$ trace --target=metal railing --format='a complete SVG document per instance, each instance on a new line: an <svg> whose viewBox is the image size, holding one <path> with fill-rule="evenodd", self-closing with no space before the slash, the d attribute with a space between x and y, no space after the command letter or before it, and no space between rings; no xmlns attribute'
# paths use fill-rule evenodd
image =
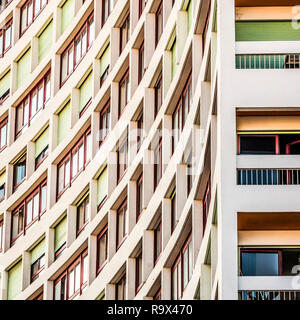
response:
<svg viewBox="0 0 300 320"><path fill-rule="evenodd" d="M236 69L300 69L300 54L237 54L236 57Z"/></svg>
<svg viewBox="0 0 300 320"><path fill-rule="evenodd" d="M239 300L300 300L300 291L239 291Z"/></svg>
<svg viewBox="0 0 300 320"><path fill-rule="evenodd" d="M240 185L300 185L300 169L237 169L237 184Z"/></svg>

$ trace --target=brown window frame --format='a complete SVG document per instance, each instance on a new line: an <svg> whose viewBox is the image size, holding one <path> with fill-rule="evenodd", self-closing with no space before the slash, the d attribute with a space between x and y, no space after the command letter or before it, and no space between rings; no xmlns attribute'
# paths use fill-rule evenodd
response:
<svg viewBox="0 0 300 320"><path fill-rule="evenodd" d="M116 234L116 251L119 249L126 239L127 237L127 231L126 229L127 223L126 221L128 213L127 198L122 202L122 203L118 209L117 212ZM123 232L122 239L119 239L119 230L120 224L119 219L119 215L121 212L122 211L123 213L123 223L122 230Z"/></svg>
<svg viewBox="0 0 300 320"><path fill-rule="evenodd" d="M158 8L155 13L155 48L156 48L161 36L163 32L164 27L163 22L163 12L162 8L163 4L163 1L161 1L158 7ZM158 30L159 24L161 24L161 32L159 35ZM159 20L160 19L162 20Z"/></svg>
<svg viewBox="0 0 300 320"><path fill-rule="evenodd" d="M90 28L93 23L95 23L94 18L94 13L93 11L85 21L76 35L71 41L67 47L63 52L61 55L61 60L60 58L61 63L60 68L60 86L61 88L68 79L74 72L91 47L94 40L94 39L90 41ZM76 63L76 42L80 37L81 39L81 50L79 59ZM85 31L86 31L86 46L85 51L83 54L82 47L82 36ZM63 77L63 62L64 58L67 54L66 67L66 74L64 79ZM71 50L73 50L72 65L72 69L70 72L69 67L70 63L69 62L69 58Z"/></svg>
<svg viewBox="0 0 300 320"><path fill-rule="evenodd" d="M155 100L154 113L154 117L155 119L161 107L163 102L162 87L162 75L161 73L154 87L155 91ZM159 103L159 99L160 101L160 106ZM160 89L160 93L159 95L159 91Z"/></svg>
<svg viewBox="0 0 300 320"><path fill-rule="evenodd" d="M144 61L144 44L144 40L143 40L140 46L139 51L139 56L138 73L138 84L140 83L143 77L145 72Z"/></svg>
<svg viewBox="0 0 300 320"><path fill-rule="evenodd" d="M102 0L102 13L101 26L103 27L106 21L110 15L113 9L113 7L111 7L111 0ZM106 8L106 4L107 6L107 11Z"/></svg>
<svg viewBox="0 0 300 320"><path fill-rule="evenodd" d="M40 274L45 268L45 253L43 255L38 258L35 262L31 264L30 268L31 274L31 278L30 276L31 283L37 279L39 278ZM38 265L38 269L34 274L33 271L34 265L37 263ZM41 264L41 260L44 259L44 263L42 266Z"/></svg>
<svg viewBox="0 0 300 320"><path fill-rule="evenodd" d="M98 275L106 264L108 260L108 223L101 231L98 235L97 238L97 251L96 268L96 274ZM100 265L99 257L100 247L100 241L104 236L105 238L105 260Z"/></svg>
<svg viewBox="0 0 300 320"><path fill-rule="evenodd" d="M153 230L154 234L154 250L153 257L154 265L156 265L156 264L160 258L162 251L162 223L161 218L157 223ZM159 242L160 249L158 252L158 244Z"/></svg>
<svg viewBox="0 0 300 320"><path fill-rule="evenodd" d="M100 122L99 126L100 130L99 137L99 147L103 144L109 134L111 127L111 119L110 98L106 103L104 107L101 111L100 114ZM101 133L103 134L104 130L106 135L101 137ZM104 118L105 120L105 128L104 125Z"/></svg>
<svg viewBox="0 0 300 320"><path fill-rule="evenodd" d="M206 226L208 214L209 213L209 209L211 200L211 180L209 175L208 181L206 185L205 191L203 197L203 235L205 232Z"/></svg>
<svg viewBox="0 0 300 320"><path fill-rule="evenodd" d="M28 196L24 198L20 204L12 211L11 220L11 234L10 241L11 247L15 242L22 234L25 235L27 230L28 229L37 221L39 221L42 215L46 212L47 208L47 189L46 190L46 205L44 209L42 211L42 190L46 185L46 189L47 187L47 179L44 179L39 185L39 186L34 189ZM29 201L33 201L34 197L38 194L39 194L39 206L38 213L37 217L33 218L32 216L32 219L28 225L26 225L27 217L27 203L29 203ZM14 238L13 237L13 227L14 229L13 219L14 215L18 214L22 209L22 228ZM18 218L18 230L20 227L20 222ZM32 214L34 209L32 204Z"/></svg>
<svg viewBox="0 0 300 320"><path fill-rule="evenodd" d="M85 196L85 198L77 205L76 212L76 236L78 237L79 234L84 230L86 226L89 222L90 204L89 194ZM82 205L84 209L83 209L84 211L83 216L84 218L83 223L80 227L79 225L80 217L80 209Z"/></svg>
<svg viewBox="0 0 300 320"><path fill-rule="evenodd" d="M126 272L122 277L115 285L115 300L125 300L126 298ZM122 286L122 299L120 299L118 292L118 286Z"/></svg>
<svg viewBox="0 0 300 320"><path fill-rule="evenodd" d="M140 219L143 209L143 173L141 173L141 174L137 180L136 185L137 183L136 190L136 222Z"/></svg>
<svg viewBox="0 0 300 320"><path fill-rule="evenodd" d="M5 125L6 127L6 143L1 147L0 145L0 152L2 152L7 146L7 141L8 125L8 117L5 118L5 119L0 122L0 140L1 142L2 134L2 129Z"/></svg>
<svg viewBox="0 0 300 320"><path fill-rule="evenodd" d="M13 168L13 191L15 191L19 186L21 184L26 180L26 173L27 169L26 166L27 154L25 153L17 160L18 161L14 163ZM24 177L20 179L17 183L17 166L21 166L20 165L24 166Z"/></svg>
<svg viewBox="0 0 300 320"><path fill-rule="evenodd" d="M125 110L127 105L129 101L128 97L129 85L130 84L129 77L129 67L124 74L122 78L119 83L119 99L118 104L119 108L118 109L119 119ZM124 103L124 105L122 109L121 102L121 92L123 84L125 84L125 96L126 100Z"/></svg>
<svg viewBox="0 0 300 320"><path fill-rule="evenodd" d="M154 191L155 191L161 179L163 174L162 171L163 168L162 163L162 138L160 138L158 143L154 150ZM156 159L159 159L159 163L156 163ZM160 176L158 180L158 172L160 172Z"/></svg>
<svg viewBox="0 0 300 320"><path fill-rule="evenodd" d="M119 41L120 50L119 54L121 55L122 52L126 46L130 38L130 14L129 11L124 19L122 24L120 28L120 43ZM123 30L125 30L125 33L126 37L127 38L123 39Z"/></svg>
<svg viewBox="0 0 300 320"><path fill-rule="evenodd" d="M142 253L141 251L137 257L136 256L135 263L135 293L137 294L140 290L143 285L142 273L140 279L140 272L142 272L141 268L142 268ZM141 266L140 265L141 262Z"/></svg>
<svg viewBox="0 0 300 320"><path fill-rule="evenodd" d="M118 183L120 182L123 177L126 173L129 164L128 155L128 134L126 134L126 137L119 143L117 144L119 145L117 151L117 179ZM120 154L121 151L125 154L124 159L127 161L124 163L120 163ZM122 171L121 169L122 167Z"/></svg>
<svg viewBox="0 0 300 320"><path fill-rule="evenodd" d="M12 47L12 27L13 19L10 19L0 30L0 37L2 34L2 52L0 52L0 58L4 56L7 51ZM6 35L6 31L10 28L10 43L6 49L5 47Z"/></svg>
<svg viewBox="0 0 300 320"><path fill-rule="evenodd" d="M21 135L23 131L30 127L32 121L39 113L41 111L44 109L51 96L51 68L44 75L30 91L21 101L16 108L15 125L15 141ZM38 107L39 90L42 86L43 90L43 99L41 107L36 112L32 117L32 98L36 96L36 104ZM22 126L18 129L18 121L19 123L18 114L18 109L22 107ZM28 117L29 118L25 119L25 114L24 109L28 102ZM47 84L50 85L50 95L47 100Z"/></svg>

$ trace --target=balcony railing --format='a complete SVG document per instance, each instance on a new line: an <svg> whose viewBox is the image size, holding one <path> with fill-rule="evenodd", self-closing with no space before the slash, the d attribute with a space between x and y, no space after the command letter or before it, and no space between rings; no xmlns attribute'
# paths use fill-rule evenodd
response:
<svg viewBox="0 0 300 320"><path fill-rule="evenodd" d="M240 185L300 185L300 169L237 169L237 184Z"/></svg>
<svg viewBox="0 0 300 320"><path fill-rule="evenodd" d="M300 69L300 54L237 54L236 57L236 69Z"/></svg>
<svg viewBox="0 0 300 320"><path fill-rule="evenodd" d="M300 300L300 291L239 291L239 300Z"/></svg>

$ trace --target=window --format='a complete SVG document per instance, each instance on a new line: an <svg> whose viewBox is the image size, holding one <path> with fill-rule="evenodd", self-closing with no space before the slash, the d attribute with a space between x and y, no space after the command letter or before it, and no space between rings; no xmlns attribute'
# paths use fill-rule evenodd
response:
<svg viewBox="0 0 300 320"><path fill-rule="evenodd" d="M279 142L278 135L239 135L238 145L239 151L238 149L239 154L264 154L266 155L279 154Z"/></svg>
<svg viewBox="0 0 300 320"><path fill-rule="evenodd" d="M137 193L136 198L137 196L136 215L136 222L139 219L143 209L143 175L141 174L137 181Z"/></svg>
<svg viewBox="0 0 300 320"><path fill-rule="evenodd" d="M7 294L7 298L8 300L12 300L21 292L22 286L22 260L18 262L12 267L12 268L8 270L8 275Z"/></svg>
<svg viewBox="0 0 300 320"><path fill-rule="evenodd" d="M11 2L13 0L2 0L0 4L0 12L4 10Z"/></svg>
<svg viewBox="0 0 300 320"><path fill-rule="evenodd" d="M8 71L0 80L0 105L9 97L10 93L10 71Z"/></svg>
<svg viewBox="0 0 300 320"><path fill-rule="evenodd" d="M61 33L63 33L71 22L73 20L75 12L75 1L77 0L66 0L63 4L61 8Z"/></svg>
<svg viewBox="0 0 300 320"><path fill-rule="evenodd" d="M171 226L171 231L173 232L177 223L176 212L176 189L174 189L171 195Z"/></svg>
<svg viewBox="0 0 300 320"><path fill-rule="evenodd" d="M187 5L186 10L188 14L188 29L189 31L191 26L193 15L193 0L190 0Z"/></svg>
<svg viewBox="0 0 300 320"><path fill-rule="evenodd" d="M9 22L0 29L0 57L3 57L6 52L11 48L12 44L12 18Z"/></svg>
<svg viewBox="0 0 300 320"><path fill-rule="evenodd" d="M144 0L139 0L139 18L141 16L144 10L146 3L146 1Z"/></svg>
<svg viewBox="0 0 300 320"><path fill-rule="evenodd" d="M104 203L107 197L108 191L108 170L106 166L105 168L101 173L97 181L97 202L98 210L100 210L100 209Z"/></svg>
<svg viewBox="0 0 300 320"><path fill-rule="evenodd" d="M16 108L16 130L15 134L17 139L37 118L36 115L44 108L47 102L50 98L50 92L51 88L50 79L50 70L44 76Z"/></svg>
<svg viewBox="0 0 300 320"><path fill-rule="evenodd" d="M14 185L14 190L25 180L26 174L26 154L23 154L14 164L13 170L14 172L14 180L13 187Z"/></svg>
<svg viewBox="0 0 300 320"><path fill-rule="evenodd" d="M126 106L130 99L129 88L129 68L125 73L119 84L119 117L120 117L124 110Z"/></svg>
<svg viewBox="0 0 300 320"><path fill-rule="evenodd" d="M154 190L155 190L162 176L162 139L160 138L159 142L155 149L154 150Z"/></svg>
<svg viewBox="0 0 300 320"><path fill-rule="evenodd" d="M203 235L205 230L207 220L208 212L209 214L209 209L211 198L211 193L210 176L209 179L207 183L205 193L204 191L203 202Z"/></svg>
<svg viewBox="0 0 300 320"><path fill-rule="evenodd" d="M7 118L0 122L0 153L7 145L7 138L8 122L8 118Z"/></svg>
<svg viewBox="0 0 300 320"><path fill-rule="evenodd" d="M112 11L113 7L113 0L102 0L102 26L103 26L109 16Z"/></svg>
<svg viewBox="0 0 300 320"><path fill-rule="evenodd" d="M190 234L187 239L178 256L172 268L172 281L171 285L172 291L172 299L176 300L181 298L185 288L190 280L191 279L193 266L192 265L192 235Z"/></svg>
<svg viewBox="0 0 300 320"><path fill-rule="evenodd" d="M240 250L240 272L241 276L289 276L296 275L292 271L293 267L297 265L300 257L300 249L291 247L289 248L252 248L250 249L244 248Z"/></svg>
<svg viewBox="0 0 300 320"><path fill-rule="evenodd" d="M109 44L103 53L100 58L100 86L101 88L103 84L107 77L109 73L110 63L110 44Z"/></svg>
<svg viewBox="0 0 300 320"><path fill-rule="evenodd" d="M139 71L138 78L139 82L141 81L143 77L145 72L144 61L144 41L143 41L139 49L139 68L138 73Z"/></svg>
<svg viewBox="0 0 300 320"><path fill-rule="evenodd" d="M159 287L159 288L153 297L153 300L161 300L161 287Z"/></svg>
<svg viewBox="0 0 300 320"><path fill-rule="evenodd" d="M97 238L97 274L99 274L99 273L107 261L108 255L108 226L106 225L99 234Z"/></svg>
<svg viewBox="0 0 300 320"><path fill-rule="evenodd" d="M73 72L76 68L91 46L94 39L94 17L92 13L86 21L76 36L69 45L66 50L62 53L61 58L61 86Z"/></svg>
<svg viewBox="0 0 300 320"><path fill-rule="evenodd" d="M71 105L70 101L59 111L58 116L58 134L57 143L59 144L67 135L70 128L71 120Z"/></svg>
<svg viewBox="0 0 300 320"><path fill-rule="evenodd" d="M137 120L137 130L138 128L137 137L137 152L138 152L143 141L144 136L143 135L143 112L141 112L138 117Z"/></svg>
<svg viewBox="0 0 300 320"><path fill-rule="evenodd" d="M77 206L77 223L76 228L77 234L78 236L83 229L84 229L87 224L89 220L90 210L89 199L89 195L87 195Z"/></svg>
<svg viewBox="0 0 300 320"><path fill-rule="evenodd" d="M54 300L73 300L78 299L81 294L83 293L86 288L87 284L88 272L88 253L87 249L82 252L79 256L54 282Z"/></svg>
<svg viewBox="0 0 300 320"><path fill-rule="evenodd" d="M192 172L193 174L192 169L193 171L192 164L192 152L191 150L187 159L187 195L189 195L192 187Z"/></svg>
<svg viewBox="0 0 300 320"><path fill-rule="evenodd" d="M129 12L125 19L120 29L120 54L121 54L127 43L129 39L130 35L130 19Z"/></svg>
<svg viewBox="0 0 300 320"><path fill-rule="evenodd" d="M126 274L116 283L115 288L115 300L126 300Z"/></svg>
<svg viewBox="0 0 300 320"><path fill-rule="evenodd" d="M67 154L64 158L58 165L58 180L57 197L60 197L63 192L70 186L72 182L85 168L91 158L91 132L89 128L76 144Z"/></svg>
<svg viewBox="0 0 300 320"><path fill-rule="evenodd" d="M21 25L20 36L25 32L27 28L31 25L38 15L47 4L49 0L29 0L22 6L21 11Z"/></svg>
<svg viewBox="0 0 300 320"><path fill-rule="evenodd" d="M29 77L31 70L31 48L29 48L21 57L17 62L17 89L20 88L27 79Z"/></svg>
<svg viewBox="0 0 300 320"><path fill-rule="evenodd" d="M66 247L66 242L67 222L67 216L65 216L55 227L54 232L55 236L54 237L54 245L55 259L57 259L62 253Z"/></svg>
<svg viewBox="0 0 300 320"><path fill-rule="evenodd" d="M33 299L31 300L43 300L43 292L41 293Z"/></svg>
<svg viewBox="0 0 300 320"><path fill-rule="evenodd" d="M3 220L4 219L0 220L0 252L2 251L3 247L3 233L4 235L3 230L4 232L3 225Z"/></svg>
<svg viewBox="0 0 300 320"><path fill-rule="evenodd" d="M110 100L109 100L104 107L100 113L100 128L99 141L99 145L101 145L109 133L110 131L111 126L110 117Z"/></svg>
<svg viewBox="0 0 300 320"><path fill-rule="evenodd" d="M172 79L173 79L177 70L177 54L176 41L176 37L171 47L172 61L172 70L171 68L172 74Z"/></svg>
<svg viewBox="0 0 300 320"><path fill-rule="evenodd" d="M116 240L117 245L117 249L119 248L125 239L127 235L127 199L123 201L123 202L117 211L117 242Z"/></svg>
<svg viewBox="0 0 300 320"><path fill-rule="evenodd" d="M162 104L162 75L160 75L157 82L155 86L155 105L154 116L155 118L157 114L160 109L160 108Z"/></svg>
<svg viewBox="0 0 300 320"><path fill-rule="evenodd" d="M13 244L17 238L21 236L21 234L25 233L28 228L32 226L35 222L39 220L41 216L46 210L47 188L47 180L45 180L35 189L14 209L12 213L11 230L11 244Z"/></svg>
<svg viewBox="0 0 300 320"><path fill-rule="evenodd" d="M155 265L159 258L161 254L162 248L162 240L161 223L161 218L156 225L153 231L154 233L154 265Z"/></svg>
<svg viewBox="0 0 300 320"><path fill-rule="evenodd" d="M79 108L80 116L82 116L82 115L92 100L92 71L86 78L79 88L80 92Z"/></svg>
<svg viewBox="0 0 300 320"><path fill-rule="evenodd" d="M190 74L187 81L183 91L178 101L177 106L174 111L172 115L172 123L174 135L173 136L173 153L179 140L180 136L185 124L186 119L190 110L192 103L192 98L191 77L191 72Z"/></svg>
<svg viewBox="0 0 300 320"><path fill-rule="evenodd" d="M47 127L47 129L43 131L43 133L39 136L35 142L35 168L37 168L47 156L48 155L49 147L49 127Z"/></svg>
<svg viewBox="0 0 300 320"><path fill-rule="evenodd" d="M135 283L135 288L137 294L142 285L142 251L135 260L136 264Z"/></svg>
<svg viewBox="0 0 300 320"><path fill-rule="evenodd" d="M32 282L38 278L42 273L44 271L45 261L45 239L43 239L31 252L31 282Z"/></svg>
<svg viewBox="0 0 300 320"><path fill-rule="evenodd" d="M202 36L202 54L204 54L205 48L206 40L208 29L209 24L210 20L210 13L211 5L211 1L209 1L209 6L206 18L204 29Z"/></svg>
<svg viewBox="0 0 300 320"><path fill-rule="evenodd" d="M163 30L163 12L162 7L163 1L161 1L155 15L155 45L157 46L158 43L162 34Z"/></svg>
<svg viewBox="0 0 300 320"><path fill-rule="evenodd" d="M118 181L122 178L125 173L127 169L128 163L128 138L126 133L126 136L120 144L119 142L119 147L117 151L117 175Z"/></svg>

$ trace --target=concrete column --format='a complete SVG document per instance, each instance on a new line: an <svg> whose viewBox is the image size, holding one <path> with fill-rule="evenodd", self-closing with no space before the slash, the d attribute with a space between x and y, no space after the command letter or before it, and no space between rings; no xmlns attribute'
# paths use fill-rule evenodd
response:
<svg viewBox="0 0 300 320"><path fill-rule="evenodd" d="M18 88L17 87L17 71L18 73L17 66L17 62L13 61L11 65L11 70L10 75L11 73L10 80L10 96L11 96L15 93Z"/></svg>
<svg viewBox="0 0 300 320"><path fill-rule="evenodd" d="M8 118L13 121L10 121L8 122L7 141L8 146L12 145L14 141L15 133L15 123L14 119L16 119L16 108L12 107L11 106L8 110Z"/></svg>
<svg viewBox="0 0 300 320"><path fill-rule="evenodd" d="M119 118L119 83L117 82L112 82L111 85L111 99L110 97L111 109L111 129L113 129Z"/></svg>
<svg viewBox="0 0 300 320"><path fill-rule="evenodd" d="M145 42L144 59L144 68L148 68L151 59L154 53L155 49L155 38L156 32L155 28L156 24L155 17L155 13L146 13L145 20L144 33L145 37L144 44Z"/></svg>
<svg viewBox="0 0 300 320"><path fill-rule="evenodd" d="M143 208L146 208L151 198L153 193L154 181L154 168L153 163L154 163L153 159L154 155L153 154L153 150L146 150L144 151L143 172L143 187L142 185L143 191Z"/></svg>
<svg viewBox="0 0 300 320"><path fill-rule="evenodd" d="M145 88L144 102L143 107L144 107L143 112L143 121L144 127L143 129L146 135L148 134L152 125L154 121L154 117L155 99L155 89L153 88Z"/></svg>
<svg viewBox="0 0 300 320"><path fill-rule="evenodd" d="M171 200L166 198L165 197L162 201L162 250L164 250L171 236Z"/></svg>
<svg viewBox="0 0 300 320"><path fill-rule="evenodd" d="M31 255L29 252L25 251L22 256L22 280L21 291L25 290L30 284L30 279L31 263Z"/></svg>
<svg viewBox="0 0 300 320"><path fill-rule="evenodd" d="M117 216L117 211L115 210L109 210L108 215L108 261L110 261L114 255L116 251L116 231L117 233L116 227L117 223L117 219L116 214Z"/></svg>
<svg viewBox="0 0 300 320"><path fill-rule="evenodd" d="M169 17L171 11L173 6L172 1L173 0L164 0L163 3L163 25L165 26Z"/></svg>
<svg viewBox="0 0 300 320"><path fill-rule="evenodd" d="M171 300L171 268L163 268L161 274L161 281L162 285L161 290L161 299L164 300Z"/></svg>
<svg viewBox="0 0 300 320"><path fill-rule="evenodd" d="M39 53L38 55L39 49L39 41L38 37L33 37L31 43L31 72L33 72L38 65L39 63Z"/></svg>
<svg viewBox="0 0 300 320"><path fill-rule="evenodd" d="M128 140L129 149L128 152L129 159L129 164L131 164L135 158L135 157L137 153L137 143L138 129L137 122L135 121L130 121L129 125Z"/></svg>
<svg viewBox="0 0 300 320"><path fill-rule="evenodd" d="M0 274L0 281L1 279L0 288L1 288L0 293L0 300L7 300L7 296L8 292L7 293L8 276L8 272L2 270Z"/></svg>
<svg viewBox="0 0 300 320"><path fill-rule="evenodd" d="M209 113L209 112L211 101L211 83L209 82L205 82L205 81L201 83L201 99L200 118L200 126L205 132L208 121Z"/></svg>
<svg viewBox="0 0 300 320"><path fill-rule="evenodd" d="M172 54L170 50L165 50L163 54L163 64L162 62L163 68L163 76L162 81L163 97L165 98L168 91L170 85L172 81Z"/></svg>
<svg viewBox="0 0 300 320"><path fill-rule="evenodd" d="M69 247L75 241L77 236L76 232L77 218L77 207L73 205L69 205L67 211L67 235L66 246Z"/></svg>
<svg viewBox="0 0 300 320"><path fill-rule="evenodd" d="M6 168L6 182L7 182L5 187L6 199L7 199L12 195L13 191L13 178L14 173L13 166L12 164L8 164ZM9 177L13 177L12 178L9 179Z"/></svg>
<svg viewBox="0 0 300 320"><path fill-rule="evenodd" d="M198 78L202 63L203 58L202 53L202 35L196 34L193 35L192 46L192 71L193 69L192 76L192 88L194 94L195 92Z"/></svg>
<svg viewBox="0 0 300 320"><path fill-rule="evenodd" d="M154 266L154 231L152 230L144 230L143 239L142 237L143 242L142 247L143 247L142 254L142 269L143 267L142 274L142 281L146 281L148 278Z"/></svg>
<svg viewBox="0 0 300 320"><path fill-rule="evenodd" d="M194 200L192 204L192 234L193 254L193 259L194 265L195 265L201 245L203 232L203 223L202 214L201 214L203 210L202 205L202 201L196 200Z"/></svg>
<svg viewBox="0 0 300 320"><path fill-rule="evenodd" d="M102 26L102 1L94 1L94 14L95 32L95 38L96 38L100 31Z"/></svg>
<svg viewBox="0 0 300 320"><path fill-rule="evenodd" d="M108 156L108 166L107 164L108 170L108 197L110 196L116 187L117 185L117 152L110 152Z"/></svg>
<svg viewBox="0 0 300 320"><path fill-rule="evenodd" d="M89 194L90 200L89 198L90 214L90 221L92 221L97 214L97 180L92 179L90 182L89 189Z"/></svg>
<svg viewBox="0 0 300 320"><path fill-rule="evenodd" d="M48 208L50 209L56 202L57 191L56 187L57 177L57 166L53 164L52 163L50 168L48 168L47 188L47 198L49 202L48 203Z"/></svg>
<svg viewBox="0 0 300 320"><path fill-rule="evenodd" d="M100 121L100 113L98 112L93 112L91 116L91 125L92 143L92 158L94 158L99 149L99 139Z"/></svg>
<svg viewBox="0 0 300 320"><path fill-rule="evenodd" d="M134 94L138 86L138 82L139 64L139 50L137 49L133 49L133 47L130 51L130 58L129 56L130 64L129 72L130 86L129 90L130 94L130 96L131 98Z"/></svg>
<svg viewBox="0 0 300 320"><path fill-rule="evenodd" d="M217 153L217 117L216 115L212 115L211 118L211 181L214 181L215 170Z"/></svg>
<svg viewBox="0 0 300 320"><path fill-rule="evenodd" d="M54 298L54 281L46 281L44 286L43 299L44 300L53 300Z"/></svg>
<svg viewBox="0 0 300 320"><path fill-rule="evenodd" d="M90 285L96 277L96 271L97 253L97 236L95 235L90 235L88 239L88 254L89 264L88 281L88 285Z"/></svg>
<svg viewBox="0 0 300 320"><path fill-rule="evenodd" d="M176 34L176 58L178 65L180 62L181 58L185 45L188 35L188 16L187 11L183 10L177 12Z"/></svg>
<svg viewBox="0 0 300 320"><path fill-rule="evenodd" d="M211 266L206 264L202 264L201 267L200 286L200 300L210 300L211 298Z"/></svg>
<svg viewBox="0 0 300 320"><path fill-rule="evenodd" d="M19 38L20 32L21 12L21 8L19 7L15 7L13 11L13 16L12 33L12 45L14 46L18 40Z"/></svg>
<svg viewBox="0 0 300 320"><path fill-rule="evenodd" d="M95 98L100 89L100 59L94 59L93 61L93 65L92 82L92 98Z"/></svg>
<svg viewBox="0 0 300 320"><path fill-rule="evenodd" d="M130 0L130 34L132 35L135 28L139 19L139 1L134 0Z"/></svg>
<svg viewBox="0 0 300 320"><path fill-rule="evenodd" d="M55 258L54 246L55 236L55 232L54 228L49 228L47 232L46 233L46 243L45 250L46 254L45 256L46 264L46 268L47 268L54 262Z"/></svg>
<svg viewBox="0 0 300 320"><path fill-rule="evenodd" d="M30 179L28 178L34 173L35 169L35 143L31 141L30 140L27 144L26 164L26 179Z"/></svg>
<svg viewBox="0 0 300 320"><path fill-rule="evenodd" d="M132 300L135 296L135 285L136 263L136 259L134 258L129 258L127 259L126 268L126 300Z"/></svg>
<svg viewBox="0 0 300 320"><path fill-rule="evenodd" d="M164 172L169 163L170 160L172 155L172 115L167 115L166 113L163 117L162 124L162 161L163 165L162 167Z"/></svg>
<svg viewBox="0 0 300 320"><path fill-rule="evenodd" d="M212 224L211 227L211 268L212 283L213 285L214 281L217 265L218 253L218 242L217 244L218 238L218 229L217 225Z"/></svg>
<svg viewBox="0 0 300 320"><path fill-rule="evenodd" d="M185 164L177 164L176 171L176 218L178 222L187 199L187 165Z"/></svg>
<svg viewBox="0 0 300 320"><path fill-rule="evenodd" d="M60 88L60 72L51 72L51 82L52 86L51 87L52 97L56 95ZM61 70L60 65L61 67L61 61L60 56L59 54L55 54L52 58L51 65L52 70L57 70L57 71Z"/></svg>
<svg viewBox="0 0 300 320"><path fill-rule="evenodd" d="M201 142L201 132L203 132L203 129L200 129L200 127L198 124L194 125L193 124L192 135L192 158L194 159L193 163L193 167L196 173L196 169L198 166L203 145L203 142Z"/></svg>
<svg viewBox="0 0 300 320"><path fill-rule="evenodd" d="M128 213L127 217L128 221L127 222L128 230L128 234L131 232L134 227L136 223L136 209L137 211L136 204L137 196L136 194L137 190L136 185L136 181L130 180L128 184L128 193L127 197L128 201Z"/></svg>
<svg viewBox="0 0 300 320"><path fill-rule="evenodd" d="M110 70L111 68L111 71L119 57L120 49L120 28L113 28L111 29L110 42L110 52L111 56L110 63Z"/></svg>
<svg viewBox="0 0 300 320"><path fill-rule="evenodd" d="M12 214L11 216L11 211L7 211L4 213L3 230L3 253L4 253L10 248L11 232L11 220Z"/></svg>
<svg viewBox="0 0 300 320"><path fill-rule="evenodd" d="M108 283L106 286L105 291L105 300L115 300L115 285L113 284Z"/></svg>
<svg viewBox="0 0 300 320"><path fill-rule="evenodd" d="M73 128L76 123L79 119L79 112L80 94L80 89L76 88L73 88L71 92L71 128Z"/></svg>
<svg viewBox="0 0 300 320"><path fill-rule="evenodd" d="M74 16L76 16L76 15L80 9L82 5L82 1L77 1L79 0L75 1L74 2Z"/></svg>
<svg viewBox="0 0 300 320"><path fill-rule="evenodd" d="M53 30L52 39L52 43L55 43L61 34L61 8L57 7L53 14Z"/></svg>

